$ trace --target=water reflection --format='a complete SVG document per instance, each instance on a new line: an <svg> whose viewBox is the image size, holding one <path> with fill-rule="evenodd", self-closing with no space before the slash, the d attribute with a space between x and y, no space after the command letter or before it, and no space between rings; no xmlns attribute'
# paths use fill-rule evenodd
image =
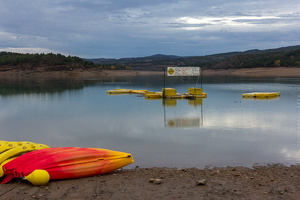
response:
<svg viewBox="0 0 300 200"><path fill-rule="evenodd" d="M138 93L140 97L145 97L146 102L147 101L161 101L162 103L164 114L164 123L165 127L175 128L184 127L199 127L203 125L203 114L202 110L203 100L202 98L189 99L183 98L176 99L172 98L165 98L159 97L153 98L147 98L146 94L149 90L137 90L133 91L132 89L114 89L116 90L111 90L107 91L107 95L112 96L130 95ZM174 110L176 111L177 103L177 101L183 101L187 103L190 107L192 107L195 112L194 113L189 110L188 116L184 116L184 113L180 112L182 116L178 116L171 118L168 116L167 111ZM199 112L197 107L200 107L200 114ZM196 116L191 116L191 115L195 115Z"/></svg>
<svg viewBox="0 0 300 200"><path fill-rule="evenodd" d="M274 97L270 97L266 98L262 97L243 97L243 99L256 100L270 100L280 98L280 96L276 96Z"/></svg>
<svg viewBox="0 0 300 200"><path fill-rule="evenodd" d="M280 153L284 155L284 157L293 161L296 157L297 160L300 160L300 150L296 150L286 147L284 149L283 147L280 151Z"/></svg>
<svg viewBox="0 0 300 200"><path fill-rule="evenodd" d="M33 79L25 79L21 81L20 80L12 79L0 79L0 95L2 96L6 96L22 94L39 94L43 93L44 94L48 94L61 93L65 91L69 91L82 90L84 86L84 81L64 80L55 80Z"/></svg>
<svg viewBox="0 0 300 200"><path fill-rule="evenodd" d="M187 118L179 118L167 119L167 123L164 125L167 127L173 128L184 127L199 127L203 125L203 121L202 118L198 117L200 118L189 118L185 117Z"/></svg>
<svg viewBox="0 0 300 200"><path fill-rule="evenodd" d="M185 100L181 100L179 101L184 101L188 103L188 105L193 109L189 109L188 113L180 112L180 116L179 114L175 116L172 117L168 116L168 112L172 111L172 110L176 112L177 100L173 99L163 99L161 100L163 104L164 108L164 123L165 127L173 128L192 127L199 127L203 126L203 112L202 107L203 103L203 99L199 98L200 99L196 99L190 100L192 99ZM198 107L200 107L200 112L198 108ZM168 109L165 108L168 107Z"/></svg>
<svg viewBox="0 0 300 200"><path fill-rule="evenodd" d="M78 91L83 89L88 86L104 85L108 86L119 85L127 85L130 83L137 81L138 83L142 80L141 77L131 76L127 77L106 77L99 79L100 78L94 79L72 79L68 78L64 79L30 78L14 78L12 79L8 78L4 78L0 79L0 95L5 96L23 94L40 94L42 93L47 94L62 93L66 91L70 92L71 91Z"/></svg>
<svg viewBox="0 0 300 200"><path fill-rule="evenodd" d="M132 153L135 158L135 164L144 167L160 166L165 167L195 167L237 165L251 166L255 163L263 164L280 162L286 164L300 163L299 150L299 133L297 133L299 110L297 106L297 97L300 93L300 79L270 79L266 80L234 78L227 79L214 77L204 80L203 89L208 95L207 99L186 100L147 100L141 95L131 95L111 96L106 94L106 90L118 88L147 89L151 91L161 91L163 83L163 77L149 77L112 78L81 80L54 80L0 81L0 113L1 139L11 141L27 140L54 146L71 146L96 147L110 149ZM242 99L241 94L255 91L280 91L281 97L266 101ZM193 79L186 79L186 83L178 83L172 79L167 83L167 87L172 86L179 92L186 92L187 88L195 87Z"/></svg>

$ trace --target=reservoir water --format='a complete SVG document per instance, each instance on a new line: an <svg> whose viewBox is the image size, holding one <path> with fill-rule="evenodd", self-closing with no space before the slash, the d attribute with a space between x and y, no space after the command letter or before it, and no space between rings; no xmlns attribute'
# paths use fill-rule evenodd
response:
<svg viewBox="0 0 300 200"><path fill-rule="evenodd" d="M128 152L134 156L135 162L127 168L139 167L193 167L202 168L208 166L243 166L250 167L257 164L264 165L271 163L282 163L287 165L300 164L300 78L255 78L223 76L205 77L200 82L196 77L184 78L168 78L165 82L165 86L175 88L179 92L187 92L189 87L202 87L204 92L208 94L207 98L199 100L180 100L164 101L160 99L156 100L147 100L141 95L107 95L106 90L118 88L135 89L143 89L151 91L160 91L164 85L164 76L136 76L132 77L122 77L91 79L57 79L53 80L41 79L0 80L0 140L15 141L29 141L46 144L52 147L63 146L93 147ZM242 99L242 94L249 92L281 92L281 97L267 100Z"/></svg>

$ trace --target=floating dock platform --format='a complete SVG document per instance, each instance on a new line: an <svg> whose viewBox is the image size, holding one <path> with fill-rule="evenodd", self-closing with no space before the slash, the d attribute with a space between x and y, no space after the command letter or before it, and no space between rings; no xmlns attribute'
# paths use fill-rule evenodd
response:
<svg viewBox="0 0 300 200"><path fill-rule="evenodd" d="M206 98L207 96L207 94L202 92L202 89L200 88L188 88L188 93L177 93L176 89L172 88L163 88L161 92L150 92L147 90L141 90L125 89L121 89L107 90L107 94L112 95L132 94L140 94L145 96L145 98L150 99L159 99L163 98L174 99L189 99Z"/></svg>
<svg viewBox="0 0 300 200"><path fill-rule="evenodd" d="M242 97L245 98L254 98L261 99L276 98L280 96L280 93L278 92L253 92L251 93L246 93L242 94Z"/></svg>
<svg viewBox="0 0 300 200"><path fill-rule="evenodd" d="M146 93L145 96L146 98L151 99L153 98L154 99L166 98L169 99L191 99L202 98L206 98L207 96L207 94L205 93L200 94L202 95L191 95L187 93L176 93L178 94L171 96L167 96L169 95L163 96L164 95L160 92L155 92L153 93Z"/></svg>
<svg viewBox="0 0 300 200"><path fill-rule="evenodd" d="M125 89L116 89L112 90L108 90L107 91L106 90L107 94L113 94L111 95L115 94L117 95L124 94L145 94L145 93L149 91L147 90L141 90Z"/></svg>
<svg viewBox="0 0 300 200"><path fill-rule="evenodd" d="M202 98L206 98L207 96L207 94L202 92L202 89L200 88L190 88L188 89L188 93L177 93L176 89L172 88L164 88L163 87L162 92L147 92L145 93L145 97L148 99L157 99L161 98L174 99L191 99Z"/></svg>

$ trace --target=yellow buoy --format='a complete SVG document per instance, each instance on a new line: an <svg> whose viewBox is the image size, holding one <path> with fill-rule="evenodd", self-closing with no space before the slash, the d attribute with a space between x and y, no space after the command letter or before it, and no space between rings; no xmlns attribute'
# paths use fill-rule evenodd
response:
<svg viewBox="0 0 300 200"><path fill-rule="evenodd" d="M31 183L36 186L46 185L49 181L50 180L50 176L48 172L45 170L34 170L34 171L24 178L24 180L28 180Z"/></svg>

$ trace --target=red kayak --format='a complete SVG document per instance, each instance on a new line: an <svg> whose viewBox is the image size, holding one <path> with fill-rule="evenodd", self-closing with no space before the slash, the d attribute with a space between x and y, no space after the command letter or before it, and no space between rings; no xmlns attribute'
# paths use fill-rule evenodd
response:
<svg viewBox="0 0 300 200"><path fill-rule="evenodd" d="M134 162L132 155L127 153L97 148L62 147L57 147L53 148L49 148L33 151L20 156L2 166L3 170L6 175L2 183L7 183L14 178L23 178L40 185L38 179L41 179L42 186L48 182L45 177L49 175L49 179L68 179L79 178L98 175L108 173L123 167ZM30 175L34 172L35 175Z"/></svg>

